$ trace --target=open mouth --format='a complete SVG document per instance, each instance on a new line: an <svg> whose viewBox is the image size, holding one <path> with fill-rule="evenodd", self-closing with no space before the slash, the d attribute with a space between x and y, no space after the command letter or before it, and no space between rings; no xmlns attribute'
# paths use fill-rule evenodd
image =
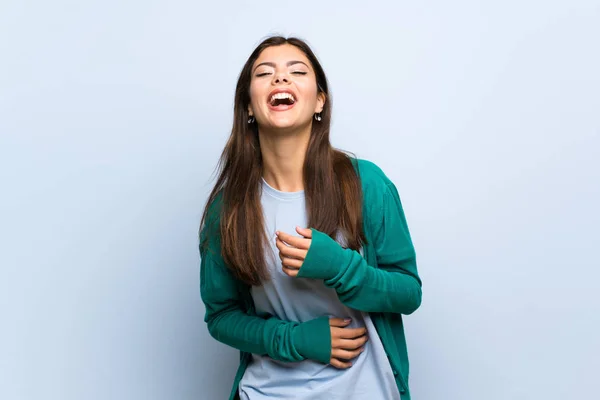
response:
<svg viewBox="0 0 600 400"><path fill-rule="evenodd" d="M286 92L280 92L273 94L270 98L268 102L270 108L277 110L285 110L291 108L296 102L296 100L292 93Z"/></svg>

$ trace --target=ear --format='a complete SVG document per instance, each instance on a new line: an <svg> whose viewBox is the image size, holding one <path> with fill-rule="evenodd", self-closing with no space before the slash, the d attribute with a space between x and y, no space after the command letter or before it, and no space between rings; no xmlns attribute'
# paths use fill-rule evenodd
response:
<svg viewBox="0 0 600 400"><path fill-rule="evenodd" d="M321 113L324 107L326 101L326 97L325 93L321 92L320 91L317 95L317 103L315 109L315 113Z"/></svg>
<svg viewBox="0 0 600 400"><path fill-rule="evenodd" d="M249 116L253 116L253 111L251 105L249 105L248 108L248 112Z"/></svg>

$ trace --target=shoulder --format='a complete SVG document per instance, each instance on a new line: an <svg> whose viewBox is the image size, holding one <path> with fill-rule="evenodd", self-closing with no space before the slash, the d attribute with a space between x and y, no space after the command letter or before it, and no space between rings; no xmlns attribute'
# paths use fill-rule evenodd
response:
<svg viewBox="0 0 600 400"><path fill-rule="evenodd" d="M363 195L364 209L366 214L369 214L372 219L377 220L381 220L377 213L384 212L390 205L400 203L399 194L395 184L391 180L378 165L370 161L362 159L353 159L353 163L360 178Z"/></svg>
<svg viewBox="0 0 600 400"><path fill-rule="evenodd" d="M372 191L378 191L385 192L389 185L393 185L392 181L387 176L379 166L373 162L368 160L356 158L352 160L354 166L357 171L363 187L363 190L371 192Z"/></svg>
<svg viewBox="0 0 600 400"><path fill-rule="evenodd" d="M220 222L223 204L222 192L219 192L210 202L206 204L202 225L200 229L200 246L204 247L208 246L212 248L219 247L220 245Z"/></svg>
<svg viewBox="0 0 600 400"><path fill-rule="evenodd" d="M210 220L219 219L220 215L223 205L223 191L221 190L215 194L214 198L206 204L206 215L207 219L212 219Z"/></svg>

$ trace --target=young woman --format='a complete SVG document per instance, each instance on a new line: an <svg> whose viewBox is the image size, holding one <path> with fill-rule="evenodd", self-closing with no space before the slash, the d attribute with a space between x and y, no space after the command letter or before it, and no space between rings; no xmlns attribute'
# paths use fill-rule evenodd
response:
<svg viewBox="0 0 600 400"><path fill-rule="evenodd" d="M201 274L201 295L206 308L205 320L213 338L241 351L241 360L230 398L246 400L279 399L318 399L337 400L410 399L408 384L408 358L401 314L413 313L421 304L421 281L417 272L414 250L397 190L394 185L374 163L353 158L331 147L330 140L331 99L323 69L307 44L296 38L270 37L257 47L243 67L236 87L233 128L221 158L219 175L204 212L200 232Z"/></svg>

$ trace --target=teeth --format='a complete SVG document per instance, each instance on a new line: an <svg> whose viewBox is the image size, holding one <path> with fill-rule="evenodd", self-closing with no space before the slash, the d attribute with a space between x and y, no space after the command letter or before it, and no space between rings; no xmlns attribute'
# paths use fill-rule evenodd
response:
<svg viewBox="0 0 600 400"><path fill-rule="evenodd" d="M281 93L277 93L272 96L270 100L270 104L271 103L275 100L289 99L293 102L295 102L295 100L294 96L290 93L287 93L283 92Z"/></svg>

